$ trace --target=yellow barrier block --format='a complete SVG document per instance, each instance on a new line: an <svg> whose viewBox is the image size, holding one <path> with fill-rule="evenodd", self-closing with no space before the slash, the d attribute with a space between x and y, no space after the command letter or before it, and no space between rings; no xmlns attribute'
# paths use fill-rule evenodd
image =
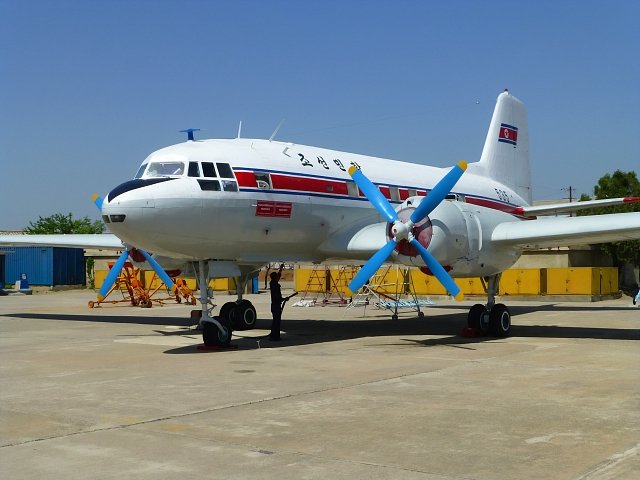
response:
<svg viewBox="0 0 640 480"><path fill-rule="evenodd" d="M384 267L378 270L375 275L371 278L370 283L376 286L377 291L391 295L407 293L408 288L403 284L406 284L408 280L408 273L409 269L406 267L398 267L393 266L390 268Z"/></svg>
<svg viewBox="0 0 640 480"><path fill-rule="evenodd" d="M576 268L551 268L547 269L547 294L552 295L588 295L601 293L599 291L600 278L598 269L587 267L578 267Z"/></svg>
<svg viewBox="0 0 640 480"><path fill-rule="evenodd" d="M108 270L95 270L94 274L95 274L94 278L95 288L97 289L101 288L108 273Z"/></svg>
<svg viewBox="0 0 640 480"><path fill-rule="evenodd" d="M163 283L153 270L149 271L144 271L144 285L146 289L155 289L161 286Z"/></svg>
<svg viewBox="0 0 640 480"><path fill-rule="evenodd" d="M410 270L411 278L416 295L446 295L447 291L439 282L435 277L425 274L416 268Z"/></svg>
<svg viewBox="0 0 640 480"><path fill-rule="evenodd" d="M330 276L330 285L329 290L334 293L341 293L345 295L351 296L352 292L348 289L348 285L355 276L359 270L359 267L347 267L343 268L331 268L329 272Z"/></svg>
<svg viewBox="0 0 640 480"><path fill-rule="evenodd" d="M607 294L616 293L619 291L618 278L618 269L615 267L600 267L601 275L601 294Z"/></svg>
<svg viewBox="0 0 640 480"><path fill-rule="evenodd" d="M295 291L300 292L308 291L311 292L319 292L323 293L327 291L328 285L330 285L328 274L331 275L323 266L314 271L313 268L296 268L294 271L294 279Z"/></svg>
<svg viewBox="0 0 640 480"><path fill-rule="evenodd" d="M540 295L546 293L547 285L547 273L546 269L513 269L503 272L500 283L499 295Z"/></svg>
<svg viewBox="0 0 640 480"><path fill-rule="evenodd" d="M236 282L234 278L218 278L209 280L209 287L216 291L229 291L236 292Z"/></svg>
<svg viewBox="0 0 640 480"><path fill-rule="evenodd" d="M189 278L179 277L181 278L185 281L188 288L194 292L197 290L197 280L194 278Z"/></svg>
<svg viewBox="0 0 640 480"><path fill-rule="evenodd" d="M481 279L476 277L472 278L466 278L455 278L454 280L461 290L464 295L484 295L485 291L482 285Z"/></svg>
<svg viewBox="0 0 640 480"><path fill-rule="evenodd" d="M109 272L109 270L95 270L95 274L94 279L95 289L99 289L101 288L104 281ZM141 280L141 275L139 271L136 279Z"/></svg>

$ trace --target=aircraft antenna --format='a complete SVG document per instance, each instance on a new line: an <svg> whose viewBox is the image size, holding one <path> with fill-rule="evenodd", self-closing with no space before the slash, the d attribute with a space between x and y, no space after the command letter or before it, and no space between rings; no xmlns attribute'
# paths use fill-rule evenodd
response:
<svg viewBox="0 0 640 480"><path fill-rule="evenodd" d="M182 133L187 133L188 135L188 141L194 141L194 137L193 133L196 131L200 131L200 129L188 128L189 129L181 130L179 131Z"/></svg>
<svg viewBox="0 0 640 480"><path fill-rule="evenodd" d="M240 120L238 130L237 137L238 139L241 138L242 124L242 120Z"/></svg>
<svg viewBox="0 0 640 480"><path fill-rule="evenodd" d="M275 137L282 125L284 124L285 120L284 118L283 118L278 125L269 139L269 142L271 142Z"/></svg>

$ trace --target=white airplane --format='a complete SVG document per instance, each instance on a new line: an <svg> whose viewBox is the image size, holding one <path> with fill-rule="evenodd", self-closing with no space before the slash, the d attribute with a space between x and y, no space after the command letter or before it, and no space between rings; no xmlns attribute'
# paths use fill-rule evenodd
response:
<svg viewBox="0 0 640 480"><path fill-rule="evenodd" d="M194 140L191 128L188 141L155 151L144 160L134 178L114 188L100 205L103 220L114 235L84 236L62 236L55 245L118 249L136 247L152 261L179 263L194 262L200 287L207 284L209 278L239 277L238 300L223 305L218 316L214 316L207 288L201 288L203 337L206 344L227 345L234 328L252 328L256 320L255 308L241 295L245 285L254 273L269 261L366 263L348 287L357 292L385 261L419 267L427 274L435 275L453 297L461 301L463 295L451 277L481 277L486 281L487 305L473 304L468 315L469 326L499 337L509 335L512 319L507 306L495 303L501 273L515 263L525 248L601 243L640 238L640 213L537 219L541 215L639 201L640 198L622 198L532 207L527 118L524 104L505 90L499 96L479 162L460 162L451 170L277 141L245 138ZM109 289L128 254L124 252L104 283L100 296ZM53 241L29 236L21 244L51 243ZM16 236L0 239L0 244L17 244Z"/></svg>

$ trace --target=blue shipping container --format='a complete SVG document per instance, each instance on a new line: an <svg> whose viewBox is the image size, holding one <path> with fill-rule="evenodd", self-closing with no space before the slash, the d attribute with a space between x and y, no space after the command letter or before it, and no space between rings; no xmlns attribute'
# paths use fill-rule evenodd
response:
<svg viewBox="0 0 640 480"><path fill-rule="evenodd" d="M5 281L10 285L19 280L22 273L26 273L30 285L42 285L46 286L63 285L85 285L84 249L53 247L1 247L0 250L6 252L5 259Z"/></svg>
<svg viewBox="0 0 640 480"><path fill-rule="evenodd" d="M1 254L0 255L0 289L4 288L5 278L5 255Z"/></svg>

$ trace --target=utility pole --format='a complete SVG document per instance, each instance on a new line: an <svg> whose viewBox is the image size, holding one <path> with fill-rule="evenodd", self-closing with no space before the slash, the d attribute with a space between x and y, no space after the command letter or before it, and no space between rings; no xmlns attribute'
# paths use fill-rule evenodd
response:
<svg viewBox="0 0 640 480"><path fill-rule="evenodd" d="M571 203L573 202L573 194L575 190L571 185L562 189L563 191L568 192L569 196L568 199L570 204ZM569 216L573 217L573 212L570 212ZM568 197L563 197L566 198Z"/></svg>
<svg viewBox="0 0 640 480"><path fill-rule="evenodd" d="M561 189L569 193L569 198L568 196L569 203L572 203L573 201L573 192L576 190L571 186L566 187Z"/></svg>

